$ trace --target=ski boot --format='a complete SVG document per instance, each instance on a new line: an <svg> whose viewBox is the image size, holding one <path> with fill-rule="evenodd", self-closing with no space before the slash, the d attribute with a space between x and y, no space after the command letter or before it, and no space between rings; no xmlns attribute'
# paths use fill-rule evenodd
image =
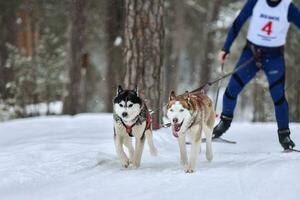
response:
<svg viewBox="0 0 300 200"><path fill-rule="evenodd" d="M291 140L290 135L290 130L288 129L278 129L278 133L279 141L281 145L284 149L285 150L293 149L295 146L294 142Z"/></svg>
<svg viewBox="0 0 300 200"><path fill-rule="evenodd" d="M221 118L221 119L218 125L214 128L213 133L212 135L213 139L218 138L229 129L230 126L232 121L232 117L229 117L222 114L220 118Z"/></svg>

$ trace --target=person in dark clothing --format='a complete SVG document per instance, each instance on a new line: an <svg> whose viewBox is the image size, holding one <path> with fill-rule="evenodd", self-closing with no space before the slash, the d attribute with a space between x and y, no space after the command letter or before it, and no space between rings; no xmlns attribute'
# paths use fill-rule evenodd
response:
<svg viewBox="0 0 300 200"><path fill-rule="evenodd" d="M300 29L300 12L296 5L290 0L247 0L247 1L229 31L223 48L218 57L220 62L224 63L230 51L230 47L240 31L245 22L250 18L250 23L247 36L247 43L236 66L240 66L252 57L254 57L253 61L232 75L224 94L223 99L223 106L220 123L214 128L213 135L214 139L219 137L228 130L232 121L237 100L239 94L247 83L254 77L259 70L263 70L266 75L269 84L269 88L275 108L275 113L278 129L279 142L284 149L293 149L295 145L290 136L288 109L288 103L285 97L285 73L284 46L286 42L286 38L290 23L292 23Z"/></svg>

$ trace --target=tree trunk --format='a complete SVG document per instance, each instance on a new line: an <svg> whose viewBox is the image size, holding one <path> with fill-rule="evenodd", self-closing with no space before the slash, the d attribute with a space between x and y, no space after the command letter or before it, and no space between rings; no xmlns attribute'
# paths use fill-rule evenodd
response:
<svg viewBox="0 0 300 200"><path fill-rule="evenodd" d="M79 113L83 111L82 105L85 105L82 101L82 93L83 95L82 86L82 71L83 67L82 64L85 53L85 48L86 38L85 33L87 17L86 16L88 1L84 0L73 0L72 3L71 25L70 38L70 53L69 58L70 66L69 73L70 81L68 91L68 95L64 103L64 113L73 115Z"/></svg>
<svg viewBox="0 0 300 200"><path fill-rule="evenodd" d="M163 58L164 30L164 25L163 21L164 9L163 0L155 0L151 1L147 0L125 0L125 7L126 11L125 20L125 46L124 50L126 71L125 79L124 83L126 88L133 88L137 85L141 96L146 102L149 108L154 109L160 108L162 101L162 86ZM161 120L161 109L153 115L154 122L159 123Z"/></svg>
<svg viewBox="0 0 300 200"><path fill-rule="evenodd" d="M107 112L112 112L113 107L112 102L113 97L115 96L116 92L117 85L121 84L123 79L125 70L124 71L124 66L123 62L124 60L123 55L122 42L123 38L124 10L124 2L119 0L111 0L107 1L106 18L106 24L107 44L106 48L107 62L107 70L106 77L107 77L106 81L108 90L107 91L105 106Z"/></svg>
<svg viewBox="0 0 300 200"><path fill-rule="evenodd" d="M184 2L181 0L174 0L173 5L174 3L174 9L172 17L174 23L170 25L171 27L170 34L169 32L170 36L168 43L168 47L170 51L170 55L166 65L166 71L169 72L165 74L166 94L165 93L166 98L164 99L167 99L169 94L172 90L176 91L178 87L178 83L180 82L179 72L181 61L182 53L184 50L184 42L185 44L184 35L184 21L185 17L184 6Z"/></svg>
<svg viewBox="0 0 300 200"><path fill-rule="evenodd" d="M299 107L300 99L300 86L299 88L300 81L299 77L300 71L299 66L300 60L299 56L296 56L299 54L300 36L296 27L291 27L291 29L288 34L286 47L285 51L286 71L286 92L285 92L289 106L289 118L291 122L300 122L300 105ZM299 0L297 1L300 2Z"/></svg>
<svg viewBox="0 0 300 200"><path fill-rule="evenodd" d="M0 13L0 20L1 18L0 24L1 28L0 35L0 99L1 97L5 99L9 97L10 96L9 92L6 87L6 84L12 81L14 77L13 76L13 68L8 68L5 66L9 55L8 52L7 44L15 45L16 41L17 24L16 23L17 16L16 15L19 2L14 0L15 1L9 1L1 2L1 6L3 6L2 11L2 13Z"/></svg>
<svg viewBox="0 0 300 200"><path fill-rule="evenodd" d="M201 67L200 77L199 84L201 84L209 79L211 75L211 69L213 61L215 57L216 56L212 56L214 49L214 36L215 32L214 30L215 28L214 23L218 18L219 13L223 2L223 0L212 0L208 2L208 9L206 13L206 19L205 19L207 26L203 28L204 33L202 34L203 48L202 54L201 57L202 58Z"/></svg>

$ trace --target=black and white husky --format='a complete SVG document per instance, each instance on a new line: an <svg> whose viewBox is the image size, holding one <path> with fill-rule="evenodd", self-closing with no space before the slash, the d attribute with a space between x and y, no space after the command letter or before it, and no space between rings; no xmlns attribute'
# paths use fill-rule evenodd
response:
<svg viewBox="0 0 300 200"><path fill-rule="evenodd" d="M123 90L119 85L117 95L114 99L114 139L116 151L118 157L123 167L127 168L131 162L135 167L139 167L140 165L145 139L147 138L148 143L151 155L156 155L157 151L153 143L152 127L152 123L151 116L144 101L138 96L137 88L134 90ZM129 159L124 150L123 145L127 147L129 155ZM132 141L132 137L136 138L135 139L135 148L133 148Z"/></svg>

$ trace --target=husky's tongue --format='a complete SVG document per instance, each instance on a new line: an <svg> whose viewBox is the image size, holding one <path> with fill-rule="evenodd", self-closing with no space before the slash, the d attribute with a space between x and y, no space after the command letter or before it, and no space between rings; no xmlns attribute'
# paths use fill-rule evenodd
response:
<svg viewBox="0 0 300 200"><path fill-rule="evenodd" d="M172 132L174 137L178 138L178 134L175 130L174 124L172 127Z"/></svg>
<svg viewBox="0 0 300 200"><path fill-rule="evenodd" d="M183 123L183 121L180 123L174 123L172 127L172 130L174 137L178 138L178 133L180 130Z"/></svg>

